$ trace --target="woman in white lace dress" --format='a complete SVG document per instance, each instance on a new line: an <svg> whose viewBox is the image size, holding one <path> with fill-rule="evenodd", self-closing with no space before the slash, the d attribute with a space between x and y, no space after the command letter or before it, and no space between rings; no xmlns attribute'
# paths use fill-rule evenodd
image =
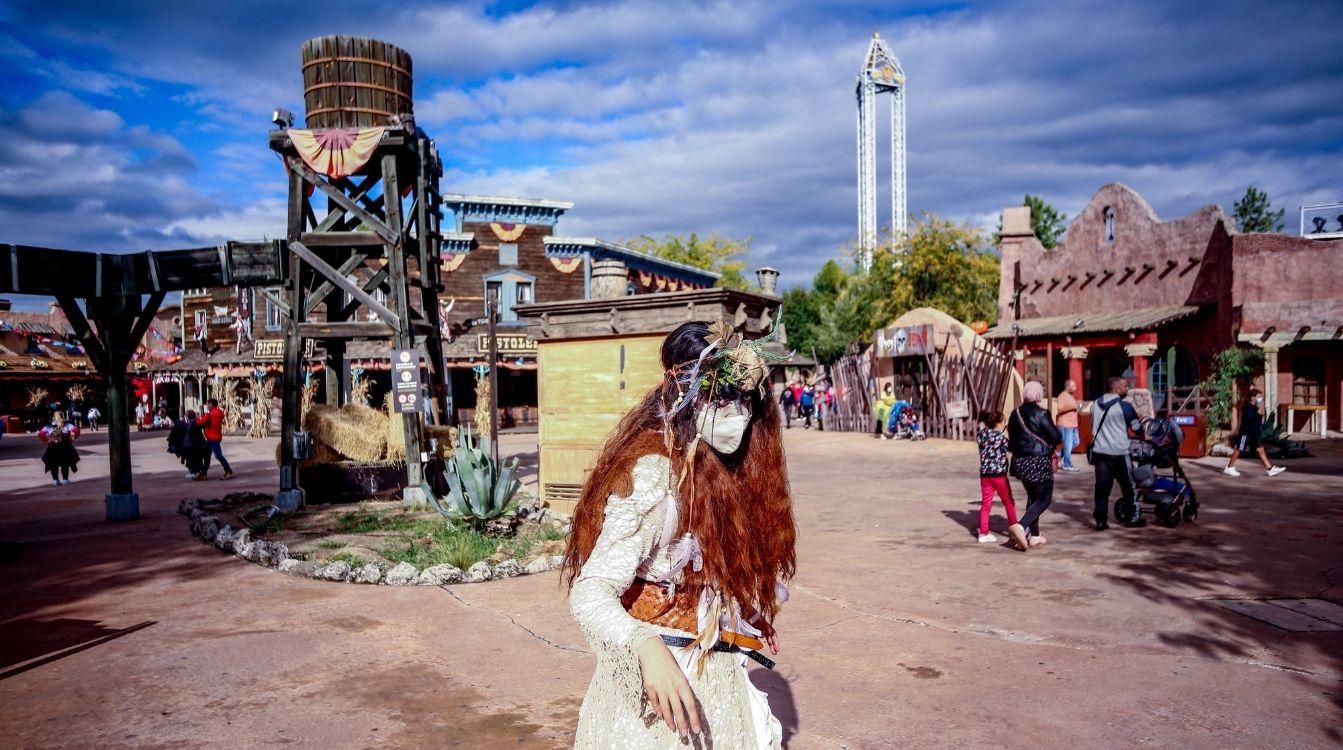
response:
<svg viewBox="0 0 1343 750"><path fill-rule="evenodd" d="M781 747L781 729L763 694L747 678L748 659L773 668L763 651L778 652L772 621L787 593L782 583L793 575L795 531L780 434L778 408L770 392L763 340L744 342L727 324L684 323L664 341L661 354L666 376L619 424L594 465L576 510L564 567L571 587L570 608L597 655L597 668L580 711L575 747L650 749L695 747L761 749Z"/></svg>

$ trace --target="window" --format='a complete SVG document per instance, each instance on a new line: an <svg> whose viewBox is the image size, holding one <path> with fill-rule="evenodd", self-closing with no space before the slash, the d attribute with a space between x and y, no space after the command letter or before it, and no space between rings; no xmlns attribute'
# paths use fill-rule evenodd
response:
<svg viewBox="0 0 1343 750"><path fill-rule="evenodd" d="M515 243L501 243L499 246L499 265L504 266L514 266L518 265L518 245Z"/></svg>
<svg viewBox="0 0 1343 750"><path fill-rule="evenodd" d="M203 335L207 330L208 324L207 311L203 309L193 311L194 328L197 335Z"/></svg>
<svg viewBox="0 0 1343 750"><path fill-rule="evenodd" d="M1291 363L1292 371L1292 403L1296 404L1319 405L1324 405L1324 361L1322 357L1312 356L1294 356Z"/></svg>
<svg viewBox="0 0 1343 750"><path fill-rule="evenodd" d="M282 319L280 307L267 297L265 313L266 313L265 323L267 331L278 331L282 329Z"/></svg>
<svg viewBox="0 0 1343 750"><path fill-rule="evenodd" d="M1105 236L1107 244L1114 244L1115 240L1115 213L1112 207L1107 206L1104 210Z"/></svg>
<svg viewBox="0 0 1343 750"><path fill-rule="evenodd" d="M1188 395L1191 388L1197 384L1198 378L1197 364L1192 354L1182 346L1174 345L1159 352L1151 360L1151 367L1149 373L1151 390L1155 406L1161 408L1166 406L1165 401L1168 383L1174 395L1174 406L1179 407ZM1171 368L1173 350L1173 370ZM1173 379L1168 376L1173 372Z"/></svg>
<svg viewBox="0 0 1343 750"><path fill-rule="evenodd" d="M516 305L529 303L535 301L535 277L518 271L504 271L485 277L485 295L486 303L481 306L486 309L491 295L498 294L500 321L514 321L518 319L514 309Z"/></svg>

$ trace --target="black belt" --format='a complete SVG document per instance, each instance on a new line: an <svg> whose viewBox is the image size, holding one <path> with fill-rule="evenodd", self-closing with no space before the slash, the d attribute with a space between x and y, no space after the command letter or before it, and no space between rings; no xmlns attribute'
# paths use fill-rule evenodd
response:
<svg viewBox="0 0 1343 750"><path fill-rule="evenodd" d="M735 644L720 640L710 650L719 652L734 653L741 653L768 669L773 670L776 663L758 651L741 648ZM695 639L690 637L663 635L659 637L669 646L684 648L694 643Z"/></svg>

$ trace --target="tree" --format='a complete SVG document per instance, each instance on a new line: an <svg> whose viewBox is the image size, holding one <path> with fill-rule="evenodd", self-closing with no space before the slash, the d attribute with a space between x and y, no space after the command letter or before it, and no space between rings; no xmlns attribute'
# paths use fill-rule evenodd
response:
<svg viewBox="0 0 1343 750"><path fill-rule="evenodd" d="M1285 209L1273 211L1267 192L1259 190L1255 186L1250 186L1243 197L1234 204L1234 217L1239 230L1244 233L1258 233L1281 232L1284 227L1283 220Z"/></svg>
<svg viewBox="0 0 1343 750"><path fill-rule="evenodd" d="M926 306L938 308L963 321L995 321L1000 259L988 249L989 240L983 231L968 225L960 225L926 214L899 248L889 242L873 251L867 271L852 267L846 271L837 261L829 260L816 275L811 290L790 289L784 299L784 317L790 345L807 354L814 350L821 362L830 362L842 355L851 343L869 341L875 331L910 309Z"/></svg>
<svg viewBox="0 0 1343 750"><path fill-rule="evenodd" d="M1055 248L1066 230L1065 224L1069 216L1059 212L1041 197L1026 193L1022 204L1030 209L1032 231L1046 249L1051 249ZM1001 218L998 229L992 236L994 246L1000 245L1001 235Z"/></svg>
<svg viewBox="0 0 1343 750"><path fill-rule="evenodd" d="M702 238L694 232L687 236L667 234L660 240L644 235L624 243L632 249L665 259L716 272L722 275L715 286L727 288L744 289L749 286L744 273L752 242L752 238L738 239L724 237L715 233Z"/></svg>

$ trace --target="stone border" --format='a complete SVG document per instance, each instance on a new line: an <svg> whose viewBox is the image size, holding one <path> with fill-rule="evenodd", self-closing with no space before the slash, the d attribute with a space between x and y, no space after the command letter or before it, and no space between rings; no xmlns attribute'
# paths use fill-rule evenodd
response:
<svg viewBox="0 0 1343 750"><path fill-rule="evenodd" d="M224 552L262 566L274 568L285 574L325 581L402 586L418 585L437 586L460 583L476 583L550 571L560 568L563 558L559 555L540 556L524 565L516 560L505 560L496 565L480 560L465 571L449 564L436 565L422 570L405 561L386 570L372 562L356 568L343 561L319 562L290 558L285 544L260 538L253 538L249 528L235 529L208 512L209 500L185 498L179 504L177 512L190 518L192 535Z"/></svg>

